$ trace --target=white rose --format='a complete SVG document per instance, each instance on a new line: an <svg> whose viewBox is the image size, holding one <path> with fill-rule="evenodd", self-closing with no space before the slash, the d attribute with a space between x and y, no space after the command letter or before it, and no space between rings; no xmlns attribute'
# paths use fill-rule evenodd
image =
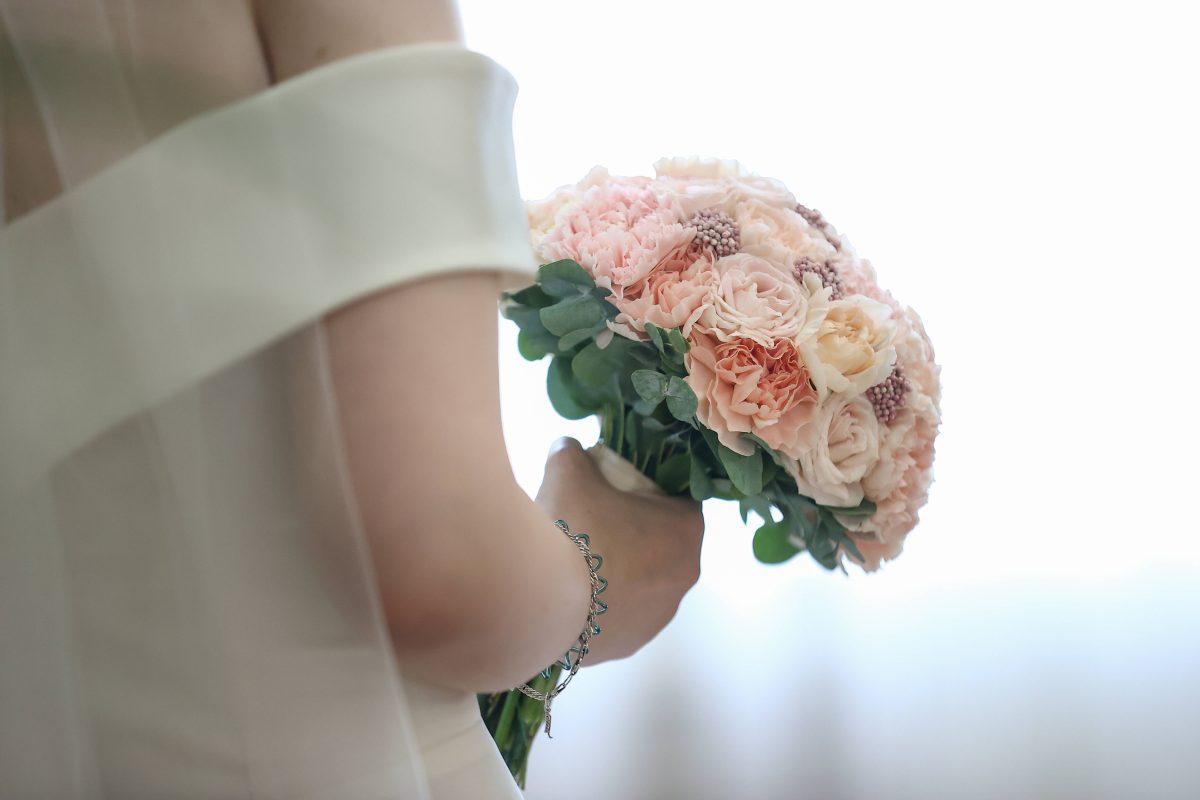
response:
<svg viewBox="0 0 1200 800"><path fill-rule="evenodd" d="M896 360L896 349L892 343L896 327L891 318L891 309L882 303L860 295L851 295L830 303L822 324L813 337L801 345L801 350L819 394L823 398L830 393L858 395L887 378Z"/></svg>
<svg viewBox="0 0 1200 800"><path fill-rule="evenodd" d="M788 464L788 471L795 479L800 492L822 505L847 508L859 505L864 498L862 481L875 464L879 455L881 430L871 403L864 396L848 397L832 397L818 408L809 427L810 443L794 464Z"/></svg>

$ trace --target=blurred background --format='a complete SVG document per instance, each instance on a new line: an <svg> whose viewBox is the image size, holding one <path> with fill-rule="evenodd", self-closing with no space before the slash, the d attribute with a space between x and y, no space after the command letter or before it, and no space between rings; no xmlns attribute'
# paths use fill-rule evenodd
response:
<svg viewBox="0 0 1200 800"><path fill-rule="evenodd" d="M827 573L804 556L774 568L756 563L734 504L709 501L702 581L685 599L675 623L632 659L586 669L555 705L555 739L539 739L532 755L528 798L1200 798L1200 541L1196 383L1200 294L1197 248L1200 184L1197 29L1182 3L949 2L699 3L611 0L605 3L460 0L469 44L503 63L520 82L515 131L523 194L536 199L603 163L615 174L652 174L652 161L666 155L727 157L786 183L802 203L820 210L877 267L883 285L922 314L943 366L943 419L932 497L902 556L874 575ZM505 430L517 477L532 496L540 483L547 447L560 434L595 442L596 425L558 419L544 396L545 363L526 363L517 356L515 326L500 320Z"/></svg>

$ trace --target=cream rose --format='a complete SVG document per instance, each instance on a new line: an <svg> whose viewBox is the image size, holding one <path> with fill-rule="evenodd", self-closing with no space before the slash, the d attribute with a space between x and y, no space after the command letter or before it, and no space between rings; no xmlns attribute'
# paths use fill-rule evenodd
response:
<svg viewBox="0 0 1200 800"><path fill-rule="evenodd" d="M731 201L739 199L754 199L767 204L783 208L794 208L797 202L793 194L779 181L758 175L748 170L736 160L708 158L689 158L678 157L660 159L653 165L658 179L686 179L687 183L695 184L699 181L711 181L708 190L729 191L725 196ZM720 201L714 202L710 198L709 205L720 205Z"/></svg>
<svg viewBox="0 0 1200 800"><path fill-rule="evenodd" d="M713 266L714 279L711 302L696 323L698 329L724 342L739 338L747 338L768 347L775 338L786 338L797 342L807 340L820 329L829 300L829 291L821 286L819 278L797 282L796 278L772 262L753 253L741 252L717 260Z"/></svg>
<svg viewBox="0 0 1200 800"><path fill-rule="evenodd" d="M853 507L861 503L865 496L862 481L877 461L881 431L871 403L864 397L844 397L835 397L818 407L807 433L807 445L788 469L796 481L800 492L822 505L837 507Z"/></svg>
<svg viewBox="0 0 1200 800"><path fill-rule="evenodd" d="M802 256L818 261L829 260L837 256L837 252L823 236L815 235L802 217L791 208L782 208L754 200L746 200L738 203L732 215L740 228L743 248L763 247L778 251L786 250L791 255L786 262L790 265Z"/></svg>
<svg viewBox="0 0 1200 800"><path fill-rule="evenodd" d="M860 295L849 295L843 299L831 302L819 329L813 337L802 345L802 351L821 398L832 392L857 395L884 380L889 374L896 359L896 350L892 343L895 330L890 308L882 303Z"/></svg>

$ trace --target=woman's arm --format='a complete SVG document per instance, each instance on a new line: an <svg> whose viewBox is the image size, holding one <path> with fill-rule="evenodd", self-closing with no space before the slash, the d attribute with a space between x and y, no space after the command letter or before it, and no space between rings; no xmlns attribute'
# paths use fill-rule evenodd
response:
<svg viewBox="0 0 1200 800"><path fill-rule="evenodd" d="M656 634L674 614L680 600L697 578L703 524L698 505L692 501L625 494L610 488L578 447L568 447L551 456L537 504L523 493L512 474L500 422L496 326L500 274L481 263L478 270L438 275L383 291L331 312L326 319L333 381L354 491L372 553L385 613L398 655L408 670L431 681L474 691L505 690L527 679L563 654L583 628L589 597L588 573L579 551L551 522L558 516L591 535L594 549L605 557L603 573L611 582L603 635L595 639L589 663L630 655ZM277 80L337 58L379 47L426 40L460 41L457 11L452 1L377 2L365 0L256 0L260 30Z"/></svg>
<svg viewBox="0 0 1200 800"><path fill-rule="evenodd" d="M474 690L511 688L560 656L579 633L587 613L588 581L586 566L577 549L521 490L512 474L500 424L495 304L500 290L496 272L473 272L440 276L399 287L338 310L327 318L332 373L352 479L377 569L385 611L398 652L405 663L427 677Z"/></svg>

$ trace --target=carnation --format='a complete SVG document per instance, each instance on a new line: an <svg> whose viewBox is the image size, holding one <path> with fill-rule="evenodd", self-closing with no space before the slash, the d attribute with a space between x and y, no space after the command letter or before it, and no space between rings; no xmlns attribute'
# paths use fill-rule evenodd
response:
<svg viewBox="0 0 1200 800"><path fill-rule="evenodd" d="M774 339L764 345L753 339L740 337L725 341L694 331L689 341L690 349L686 357L687 382L698 398L697 419L717 434L719 441L732 450L743 455L752 455L754 445L740 436L752 432L773 448L794 455L802 439L801 431L816 411L817 395L810 382L808 373L793 342L785 338Z"/></svg>
<svg viewBox="0 0 1200 800"><path fill-rule="evenodd" d="M675 248L656 264L645 278L626 287L622 296L612 299L620 312L608 325L613 331L632 339L645 339L645 325L649 323L664 329L678 328L684 337L690 336L693 327L703 313L712 304L714 276L712 252L706 250L696 254L689 245L683 244Z"/></svg>
<svg viewBox="0 0 1200 800"><path fill-rule="evenodd" d="M643 279L672 250L691 241L694 231L681 224L682 212L677 198L641 181L622 179L590 186L575 201L557 210L554 227L538 242L538 255L545 261L568 259L576 261L592 275L597 285L609 289L621 297L626 287Z"/></svg>

